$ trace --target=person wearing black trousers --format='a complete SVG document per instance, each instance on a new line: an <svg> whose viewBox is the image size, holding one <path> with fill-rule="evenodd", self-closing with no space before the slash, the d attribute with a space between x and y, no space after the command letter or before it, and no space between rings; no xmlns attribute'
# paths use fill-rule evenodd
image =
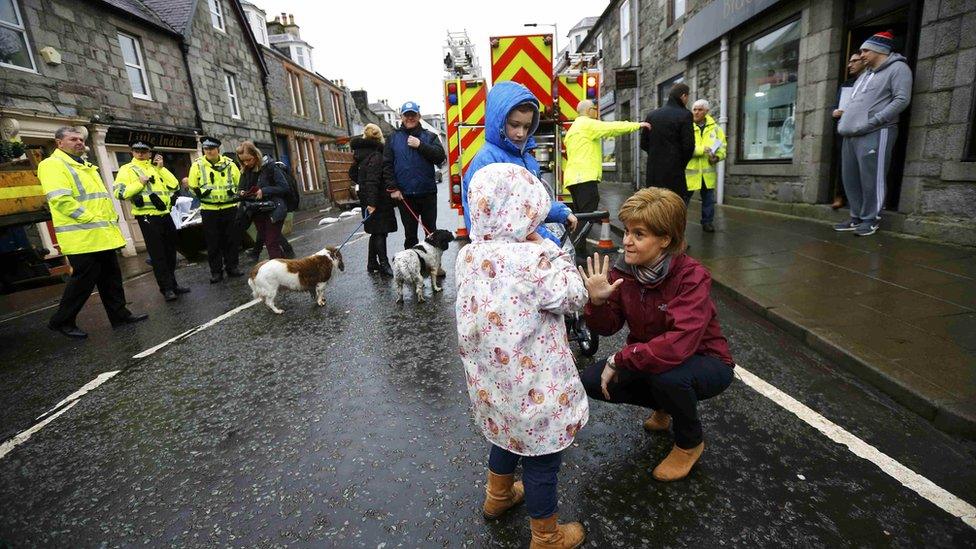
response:
<svg viewBox="0 0 976 549"><path fill-rule="evenodd" d="M436 230L437 194L435 176L435 166L442 164L446 158L446 153L438 137L421 126L420 121L419 105L413 102L405 102L401 108L401 125L387 140L384 151L384 180L393 200L397 200L405 235L404 249L408 249L419 243L417 234L418 222L415 216L419 216L428 232Z"/></svg>
<svg viewBox="0 0 976 549"><path fill-rule="evenodd" d="M241 174L239 169L230 158L222 155L220 151L221 141L212 137L204 137L201 143L204 152L204 156L196 160L191 167L188 178L188 185L201 201L201 215L211 275L210 281L213 285L223 280L225 270L229 277L239 277L243 275L239 268L239 250L238 191Z"/></svg>
<svg viewBox="0 0 976 549"><path fill-rule="evenodd" d="M370 236L369 241L367 271L389 277L394 276L389 262L387 248L387 236L398 229L394 209L394 203L383 182L383 161L384 139L379 127L374 124L367 124L362 137L354 137L349 144L354 152L354 162L349 171L350 178L359 186L359 195L364 217L368 216L364 223L364 229Z"/></svg>

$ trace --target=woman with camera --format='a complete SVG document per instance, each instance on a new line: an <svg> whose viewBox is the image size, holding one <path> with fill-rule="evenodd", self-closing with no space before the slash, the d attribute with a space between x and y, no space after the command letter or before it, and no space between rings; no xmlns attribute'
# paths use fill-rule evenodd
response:
<svg viewBox="0 0 976 549"><path fill-rule="evenodd" d="M254 223L258 234L258 239L264 242L270 259L274 259L284 257L282 246L282 230L287 211L285 197L289 192L289 186L286 177L270 158L264 157L252 141L243 141L236 150L241 166L240 195L247 213Z"/></svg>

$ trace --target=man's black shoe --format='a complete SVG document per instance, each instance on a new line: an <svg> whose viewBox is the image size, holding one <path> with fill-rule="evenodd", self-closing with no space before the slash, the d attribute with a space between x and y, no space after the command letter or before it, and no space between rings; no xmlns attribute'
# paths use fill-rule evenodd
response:
<svg viewBox="0 0 976 549"><path fill-rule="evenodd" d="M381 275L387 277L393 277L394 273L389 263L381 263L378 270Z"/></svg>
<svg viewBox="0 0 976 549"><path fill-rule="evenodd" d="M117 322L112 323L113 328L117 328L123 325L136 323L148 319L149 315L144 313L140 314L132 314L129 316L124 318Z"/></svg>
<svg viewBox="0 0 976 549"><path fill-rule="evenodd" d="M173 291L178 295L186 294L191 292L191 289L189 288L184 287L176 286Z"/></svg>
<svg viewBox="0 0 976 549"><path fill-rule="evenodd" d="M162 292L163 298L164 296L165 301L169 302L174 301L178 299L178 297L175 291L171 290L166 290Z"/></svg>
<svg viewBox="0 0 976 549"><path fill-rule="evenodd" d="M715 229L712 223L706 223L702 225L703 231L709 233L714 233Z"/></svg>
<svg viewBox="0 0 976 549"><path fill-rule="evenodd" d="M244 274L243 272L237 269L228 269L227 272L227 276L230 277L235 278L243 276Z"/></svg>
<svg viewBox="0 0 976 549"><path fill-rule="evenodd" d="M372 274L380 272L380 268L378 264L368 264L367 267L367 273Z"/></svg>
<svg viewBox="0 0 976 549"><path fill-rule="evenodd" d="M221 273L215 273L217 274L212 274L210 281L211 284L215 284L221 282L223 279L223 274Z"/></svg>
<svg viewBox="0 0 976 549"><path fill-rule="evenodd" d="M88 334L76 326L67 325L57 326L50 325L48 326L51 330L56 331L70 338L77 339L84 339L88 337Z"/></svg>

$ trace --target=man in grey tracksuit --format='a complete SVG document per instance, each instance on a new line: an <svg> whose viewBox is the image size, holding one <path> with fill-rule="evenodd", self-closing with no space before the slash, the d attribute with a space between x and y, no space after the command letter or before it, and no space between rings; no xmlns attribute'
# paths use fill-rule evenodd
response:
<svg viewBox="0 0 976 549"><path fill-rule="evenodd" d="M898 135L898 121L900 113L910 104L913 76L904 56L891 52L893 37L889 32L881 32L867 39L859 50L867 68L856 81L849 101L844 107L838 126L838 133L844 138L842 148L842 171L844 187L851 210L851 219L834 227L837 231L852 231L858 236L869 236L877 231L885 195L887 173L890 165L892 150Z"/></svg>

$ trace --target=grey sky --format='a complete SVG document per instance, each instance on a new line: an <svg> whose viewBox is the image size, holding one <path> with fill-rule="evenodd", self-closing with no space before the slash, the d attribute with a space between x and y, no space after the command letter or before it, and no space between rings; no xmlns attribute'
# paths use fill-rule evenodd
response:
<svg viewBox="0 0 976 549"><path fill-rule="evenodd" d="M484 77L490 81L490 63L489 36L497 36L552 32L551 27L525 28L522 23L557 23L559 32L558 43L560 48L567 43L565 35L582 17L600 15L607 5L605 1L566 0L529 2L516 0L503 0L491 2L399 1L368 1L316 2L289 0L255 0L266 11L269 19L282 12L293 14L304 39L312 45L315 70L330 79L343 79L351 89L367 89L371 103L386 98L393 107L412 99L419 103L424 114L443 112L442 82L443 78L442 51L447 31L467 30L476 46Z"/></svg>

